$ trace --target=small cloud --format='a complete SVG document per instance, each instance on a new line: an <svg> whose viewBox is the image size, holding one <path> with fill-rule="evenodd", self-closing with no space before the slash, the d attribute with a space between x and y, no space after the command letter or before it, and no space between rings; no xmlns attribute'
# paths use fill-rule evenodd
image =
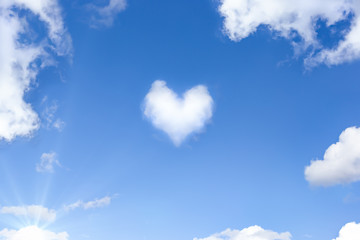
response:
<svg viewBox="0 0 360 240"><path fill-rule="evenodd" d="M51 129L49 128L53 128L59 131L62 131L65 126L65 122L60 119L61 118L56 118L56 113L58 109L58 105L56 101L54 101L50 106L46 106L42 114L43 120L45 123L46 128ZM47 100L47 98L45 98L44 97L43 102L44 104Z"/></svg>
<svg viewBox="0 0 360 240"><path fill-rule="evenodd" d="M104 207L110 204L113 197L107 196L100 199L96 199L92 201L84 202L80 200L74 203L64 206L64 210L67 211L74 210L78 208L81 208L85 210L96 208Z"/></svg>
<svg viewBox="0 0 360 240"><path fill-rule="evenodd" d="M55 152L51 152L49 153L43 153L41 156L41 161L40 163L36 165L36 171L39 172L44 172L53 173L54 171L54 166L61 166L60 163L57 158L57 154Z"/></svg>
<svg viewBox="0 0 360 240"><path fill-rule="evenodd" d="M175 145L179 146L189 134L196 132L200 132L204 127L207 122L211 119L213 110L213 100L205 86L201 85L196 86L184 93L182 98L179 98L177 94L167 87L165 81L158 80L153 83L151 88L144 101L144 114L152 123L155 127L167 133Z"/></svg>
<svg viewBox="0 0 360 240"><path fill-rule="evenodd" d="M43 112L43 117L47 125L45 125L49 128L52 124L54 120L56 112L57 112L58 108L58 104L56 102L52 102L54 103L49 106L46 106L46 107Z"/></svg>
<svg viewBox="0 0 360 240"><path fill-rule="evenodd" d="M91 26L95 28L103 26L108 27L112 26L113 23L116 17L120 12L124 11L127 5L126 0L110 0L107 6L102 7L92 4L88 4L88 9L93 12L93 14L91 20Z"/></svg>
<svg viewBox="0 0 360 240"><path fill-rule="evenodd" d="M53 127L59 131L62 131L65 126L65 122L58 118L53 124Z"/></svg>
<svg viewBox="0 0 360 240"><path fill-rule="evenodd" d="M312 161L310 165L305 168L305 179L313 185L326 186L341 184L347 184L353 182L360 181L360 128L354 127L350 127L341 133L339 140L336 144L332 144L325 152L323 160Z"/></svg>
<svg viewBox="0 0 360 240"><path fill-rule="evenodd" d="M0 213L3 214L8 214L16 216L21 216L26 218L30 220L33 220L38 221L38 220L46 222L51 222L55 221L56 217L56 211L51 209L49 209L39 205L30 205L28 206L5 206L0 209Z"/></svg>
<svg viewBox="0 0 360 240"><path fill-rule="evenodd" d="M0 231L0 239L5 240L68 240L69 236L67 232L55 233L48 230L45 230L40 228L36 226L27 226L29 227L25 227L18 230L12 230L4 229Z"/></svg>
<svg viewBox="0 0 360 240"><path fill-rule="evenodd" d="M350 222L352 223L347 223L347 224L343 226L339 232L339 236L335 239L332 240L355 240L359 239L360 233L360 223L358 224L354 223L356 222Z"/></svg>
<svg viewBox="0 0 360 240"><path fill-rule="evenodd" d="M260 227L255 225L241 230L234 230L228 229L220 233L217 233L205 238L195 238L192 240L291 240L291 235L289 232L279 233L269 230L264 230L264 229Z"/></svg>
<svg viewBox="0 0 360 240"><path fill-rule="evenodd" d="M41 104L45 104L43 103L47 102L48 98L48 96L44 96L41 101Z"/></svg>

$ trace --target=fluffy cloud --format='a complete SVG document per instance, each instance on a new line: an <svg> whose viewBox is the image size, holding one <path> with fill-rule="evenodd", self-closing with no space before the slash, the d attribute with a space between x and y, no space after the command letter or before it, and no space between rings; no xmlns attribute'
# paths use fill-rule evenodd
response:
<svg viewBox="0 0 360 240"><path fill-rule="evenodd" d="M36 165L36 171L39 172L46 172L53 173L54 171L54 165L60 166L60 163L57 158L57 154L55 152L51 152L49 153L43 153L41 156L41 161L40 163Z"/></svg>
<svg viewBox="0 0 360 240"><path fill-rule="evenodd" d="M41 229L35 226L28 226L30 227L26 227L19 230L11 230L5 229L1 231L0 232L0 240L68 240L69 235L65 232L57 233L52 232L48 230Z"/></svg>
<svg viewBox="0 0 360 240"><path fill-rule="evenodd" d="M126 0L110 0L108 4L109 5L103 6L105 7L100 7L93 4L89 5L89 7L94 13L91 20L91 26L93 27L104 26L108 27L112 25L114 21L116 16L126 8Z"/></svg>
<svg viewBox="0 0 360 240"><path fill-rule="evenodd" d="M71 53L71 39L64 26L60 9L56 0L44 0L40 1L26 0L2 0L0 3L0 34L1 38L0 47L0 140L4 139L8 141L12 140L17 136L28 136L39 127L39 119L37 114L32 108L30 104L24 101L24 95L29 89L32 82L36 77L40 69L48 65L53 63L48 50L50 49L59 56L67 55ZM31 25L27 21L27 16L30 12L36 16L47 27L47 37L40 40L34 41L35 37L30 33L34 30L30 30ZM24 17L19 16L19 10L28 10Z"/></svg>
<svg viewBox="0 0 360 240"><path fill-rule="evenodd" d="M289 232L279 233L269 230L265 230L262 228L258 226L250 226L252 227L245 228L241 230L232 230L228 229L220 233L217 233L208 237L204 238L195 238L192 240L289 240L291 239L291 235Z"/></svg>
<svg viewBox="0 0 360 240"><path fill-rule="evenodd" d="M352 127L342 132L337 143L330 146L326 151L323 160L312 161L310 165L305 168L305 179L314 185L320 185L325 186L350 183L360 180L360 128Z"/></svg>
<svg viewBox="0 0 360 240"><path fill-rule="evenodd" d="M106 206L110 204L112 199L111 197L107 196L100 199L96 199L92 201L84 202L80 200L72 204L68 205L67 205L63 208L67 211L73 210L78 208L82 208L85 210L86 210L94 208L98 208Z"/></svg>
<svg viewBox="0 0 360 240"><path fill-rule="evenodd" d="M356 0L269 0L265 1L261 0L221 0L221 4L219 10L224 18L224 29L227 35L234 41L239 41L244 38L257 31L259 26L264 25L282 37L291 40L297 51L305 50L310 47L313 51L305 60L305 66L311 67L323 62L328 65L335 65L354 60L360 58L360 41L359 37L360 31L360 2ZM321 46L318 39L316 21L320 19L326 22L328 27L340 22L351 18L351 25L343 34L344 39L339 41L337 46L332 49L327 49ZM301 42L294 41L298 37L302 38ZM353 15L352 19L349 15Z"/></svg>
<svg viewBox="0 0 360 240"><path fill-rule="evenodd" d="M197 86L184 93L183 98L179 98L173 91L166 86L166 82L158 80L154 82L148 94L146 95L144 103L145 107L144 113L152 122L155 127L166 132L177 147L187 136L193 132L199 132L204 126L207 121L211 119L213 107L213 98L210 96L206 87L202 85Z"/></svg>
<svg viewBox="0 0 360 240"><path fill-rule="evenodd" d="M350 223L349 223L342 227L341 231L340 229L339 236L335 239L332 240L358 240L360 235L360 224L357 224L354 222Z"/></svg>
<svg viewBox="0 0 360 240"><path fill-rule="evenodd" d="M56 211L51 209L49 209L39 205L31 205L29 206L5 206L0 209L0 213L3 214L10 214L16 216L21 216L26 218L30 220L41 221L47 222L51 222L55 221L56 217Z"/></svg>

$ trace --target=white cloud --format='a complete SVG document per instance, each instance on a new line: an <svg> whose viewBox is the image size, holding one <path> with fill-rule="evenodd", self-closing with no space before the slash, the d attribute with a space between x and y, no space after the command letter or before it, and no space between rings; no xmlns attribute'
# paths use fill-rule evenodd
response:
<svg viewBox="0 0 360 240"><path fill-rule="evenodd" d="M331 185L351 183L360 180L360 128L351 127L342 132L337 143L330 146L325 152L323 160L312 161L310 165L305 168L305 179L314 185L330 186Z"/></svg>
<svg viewBox="0 0 360 240"><path fill-rule="evenodd" d="M305 59L305 66L310 67L323 63L330 65L335 65L355 60L360 58L360 38L358 37L360 33L360 2L356 0L269 0L265 1L261 0L221 0L221 4L219 10L224 18L224 30L229 37L235 41L239 41L256 32L259 26L264 25L280 36L290 40L295 47L297 52L310 48L315 51ZM340 41L336 47L332 49L324 48L319 42L316 30L317 30L316 21L320 19L325 21L328 27L340 22L349 18L349 14L353 14L350 27L343 34L344 39ZM301 36L302 42L294 42L297 36Z"/></svg>
<svg viewBox="0 0 360 240"><path fill-rule="evenodd" d="M60 8L55 0L44 0L40 1L24 0L2 0L0 3L0 34L1 38L0 47L0 140L4 140L10 141L19 136L30 136L39 126L39 119L37 114L32 108L30 104L24 101L24 95L29 89L32 82L36 77L40 69L48 65L53 63L47 49L50 49L58 55L63 56L71 53L71 39L65 29L61 15ZM18 9L24 9L29 11L38 17L41 22L45 23L48 31L47 37L38 42L33 41L33 37L30 30L31 26L27 21L26 16L21 18L18 14Z"/></svg>
<svg viewBox="0 0 360 240"><path fill-rule="evenodd" d="M39 228L36 226L30 226L28 227L22 228L18 230L11 230L5 229L1 231L0 232L0 240L68 240L69 236L66 232L56 233L46 230Z"/></svg>
<svg viewBox="0 0 360 240"><path fill-rule="evenodd" d="M96 199L92 201L84 202L80 200L72 204L64 206L64 209L67 211L73 210L79 208L86 210L94 208L98 208L106 206L110 204L112 199L111 197L107 196L100 199Z"/></svg>
<svg viewBox="0 0 360 240"><path fill-rule="evenodd" d="M41 156L41 161L40 163L36 165L36 171L39 172L46 172L53 173L54 171L54 165L61 166L60 163L57 158L57 154L55 152L51 152L49 153L43 153Z"/></svg>
<svg viewBox="0 0 360 240"><path fill-rule="evenodd" d="M103 7L100 7L93 4L89 5L89 8L94 11L94 15L92 17L91 22L91 26L93 27L104 26L108 27L112 25L117 15L124 10L125 10L126 6L127 5L126 0L109 0L109 4Z"/></svg>
<svg viewBox="0 0 360 240"><path fill-rule="evenodd" d="M56 217L56 211L51 209L49 209L39 205L30 205L28 206L5 206L0 209L0 213L3 214L9 214L20 217L21 216L26 218L30 220L41 221L47 222L51 222L55 221Z"/></svg>
<svg viewBox="0 0 360 240"><path fill-rule="evenodd" d="M356 224L355 222L350 222L352 223L348 223L344 226L342 228L339 233L339 236L335 239L332 240L358 240L360 235L360 224Z"/></svg>
<svg viewBox="0 0 360 240"><path fill-rule="evenodd" d="M210 120L212 116L213 106L213 100L205 86L201 85L196 86L184 93L183 98L179 98L173 91L166 86L166 82L157 80L153 84L148 94L146 95L144 103L145 107L144 112L145 116L150 119L155 127L162 130L167 133L177 147L190 134L194 132L198 132L204 128L206 122Z"/></svg>
<svg viewBox="0 0 360 240"><path fill-rule="evenodd" d="M289 240L291 239L291 235L289 232L279 233L269 230L264 230L264 229L260 227L255 225L241 230L234 230L228 229L220 233L217 233L205 238L195 238L192 240Z"/></svg>

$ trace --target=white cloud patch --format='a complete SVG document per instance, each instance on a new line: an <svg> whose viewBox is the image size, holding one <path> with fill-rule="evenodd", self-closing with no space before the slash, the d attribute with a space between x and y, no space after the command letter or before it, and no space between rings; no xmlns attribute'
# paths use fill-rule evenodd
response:
<svg viewBox="0 0 360 240"><path fill-rule="evenodd" d="M91 20L91 26L93 27L97 27L101 26L110 27L113 23L116 17L120 12L124 11L127 5L126 0L109 0L109 2L106 6L102 7L92 4L88 5L90 10L92 10L94 13Z"/></svg>
<svg viewBox="0 0 360 240"><path fill-rule="evenodd" d="M13 215L19 217L23 217L30 220L38 221L51 222L55 221L56 217L56 211L51 209L49 209L39 205L31 205L27 206L5 206L0 209L0 213L3 214L8 214Z"/></svg>
<svg viewBox="0 0 360 240"><path fill-rule="evenodd" d="M4 140L10 141L19 136L30 136L39 126L39 119L37 114L32 108L32 106L24 101L24 95L29 89L31 84L35 79L40 69L50 64L53 64L48 50L50 49L59 56L67 55L71 53L71 39L64 26L60 9L56 0L44 0L40 1L26 0L2 0L0 3L0 34L1 38L0 47L0 140ZM38 17L39 21L46 25L47 32L47 36L40 40L36 41L27 17L30 13ZM19 16L19 10L27 10L25 16Z"/></svg>
<svg viewBox="0 0 360 240"><path fill-rule="evenodd" d="M176 146L179 146L184 139L190 134L194 132L198 132L202 130L207 122L211 119L213 110L213 100L205 86L201 85L196 86L184 93L183 97L179 98L173 91L166 86L166 82L157 80L153 83L151 88L144 101L144 115L151 120L152 124L157 128L162 130L168 134Z"/></svg>
<svg viewBox="0 0 360 240"><path fill-rule="evenodd" d="M51 152L49 153L44 153L41 155L41 159L40 163L36 165L36 171L39 172L44 172L53 173L54 171L54 166L61 166L60 163L57 158L57 154L55 152Z"/></svg>
<svg viewBox="0 0 360 240"><path fill-rule="evenodd" d="M329 65L335 65L355 60L360 58L360 2L356 0L265 0L221 0L221 4L219 10L224 19L224 30L231 40L238 41L247 37L256 31L262 25L266 26L278 35L292 41L296 51L304 51L310 48L312 52L305 60L306 67L312 67L321 63ZM328 28L344 20L347 21L351 19L350 27L345 31L342 32L343 37L334 48L324 48L319 41L317 33L317 21L321 20L326 22ZM300 36L301 41L295 41Z"/></svg>
<svg viewBox="0 0 360 240"><path fill-rule="evenodd" d="M64 206L64 209L67 211L73 210L79 208L81 208L85 210L96 208L104 207L110 204L112 199L110 196L107 196L100 199L96 199L92 201L84 202L80 200L76 202L69 205Z"/></svg>
<svg viewBox="0 0 360 240"><path fill-rule="evenodd" d="M339 233L339 236L335 239L332 240L358 240L360 235L360 224L356 224L355 222L350 222L352 223L348 223L344 226L342 228Z"/></svg>
<svg viewBox="0 0 360 240"><path fill-rule="evenodd" d="M0 240L68 240L69 236L66 232L56 233L46 230L39 228L36 226L31 226L23 228L22 228L18 230L13 230L3 229L0 233Z"/></svg>
<svg viewBox="0 0 360 240"><path fill-rule="evenodd" d="M289 240L291 239L291 235L289 232L279 233L269 230L264 230L264 229L260 227L255 225L241 230L234 230L228 229L220 233L217 233L205 238L195 238L192 240Z"/></svg>
<svg viewBox="0 0 360 240"><path fill-rule="evenodd" d="M350 183L360 180L360 128L351 127L342 132L337 143L330 146L325 152L323 160L312 161L310 165L305 168L305 179L314 185L328 186L333 185Z"/></svg>

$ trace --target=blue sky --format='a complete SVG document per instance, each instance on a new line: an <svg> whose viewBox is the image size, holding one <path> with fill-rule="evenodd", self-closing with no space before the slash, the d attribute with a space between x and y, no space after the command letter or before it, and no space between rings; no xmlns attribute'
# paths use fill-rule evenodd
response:
<svg viewBox="0 0 360 240"><path fill-rule="evenodd" d="M360 112L356 109L360 102L359 92L360 42L360 7L358 1L332 0L325 3L321 0L311 1L260 0L184 1L105 0L91 1L45 0L41 2L30 0L17 0L0 3L0 90L0 240L99 240L185 240L358 240L360 235Z"/></svg>

